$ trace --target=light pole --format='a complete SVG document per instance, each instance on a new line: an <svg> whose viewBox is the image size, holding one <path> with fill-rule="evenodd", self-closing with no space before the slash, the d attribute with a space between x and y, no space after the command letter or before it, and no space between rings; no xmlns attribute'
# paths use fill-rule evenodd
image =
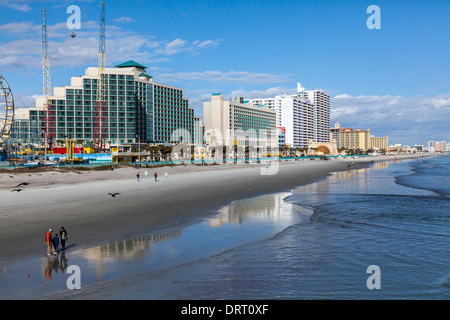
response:
<svg viewBox="0 0 450 320"><path fill-rule="evenodd" d="M136 135L136 139L138 142L138 157L140 163L140 140L138 135Z"/></svg>
<svg viewBox="0 0 450 320"><path fill-rule="evenodd" d="M46 130L43 130L44 138L45 151L44 156L44 164L47 158L47 141L46 141L47 139Z"/></svg>

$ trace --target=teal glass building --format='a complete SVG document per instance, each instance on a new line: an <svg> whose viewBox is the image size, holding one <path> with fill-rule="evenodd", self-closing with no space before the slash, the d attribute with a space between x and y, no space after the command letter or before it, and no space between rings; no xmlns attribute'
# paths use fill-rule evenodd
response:
<svg viewBox="0 0 450 320"><path fill-rule="evenodd" d="M131 60L111 68L106 68L104 77L106 114L105 119L105 144L109 146L113 145L138 142L155 144L172 143L178 143L178 136L173 136L173 132L178 129L186 129L193 138L194 132L194 108L189 107L189 100L183 96L183 89L172 86L154 82L152 77L146 73L147 67ZM95 66L86 69L85 76L72 77L70 86L60 87L55 87L51 99L53 107L53 116L55 127L55 137L56 141L69 137L77 141L92 142L94 138L97 85L98 79L98 70ZM42 131L43 125L43 98L37 98L35 108L29 108L29 120L37 122L40 127L37 131Z"/></svg>

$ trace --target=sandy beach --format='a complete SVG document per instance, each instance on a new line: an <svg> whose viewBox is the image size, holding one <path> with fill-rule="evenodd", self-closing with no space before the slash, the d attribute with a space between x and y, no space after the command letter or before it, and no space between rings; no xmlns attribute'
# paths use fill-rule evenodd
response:
<svg viewBox="0 0 450 320"><path fill-rule="evenodd" d="M369 165L373 161L395 161L392 156L355 159L288 161L279 163L278 173L271 175L261 175L261 170L265 170L265 166L260 164L215 165L209 166L181 165L156 168L130 167L118 168L114 170L73 172L54 170L38 172L8 172L0 174L0 196L2 208L0 212L0 259L2 266L24 259L46 256L44 236L48 229L58 230L63 226L68 230L69 236L68 244L77 249L114 240L132 238L142 233L154 230L190 224L201 218L214 214L216 210L232 201L268 193L285 191L301 185L305 185L327 177L330 173L349 169L348 165L352 163L351 170ZM415 156L397 156L398 160ZM158 181L154 181L155 170L158 174ZM135 176L140 172L140 182Z"/></svg>

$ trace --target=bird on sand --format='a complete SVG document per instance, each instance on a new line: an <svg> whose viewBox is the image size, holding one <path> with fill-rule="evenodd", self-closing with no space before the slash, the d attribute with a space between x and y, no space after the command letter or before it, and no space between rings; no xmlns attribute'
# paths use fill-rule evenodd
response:
<svg viewBox="0 0 450 320"><path fill-rule="evenodd" d="M112 196L110 197L116 197L116 195L120 195L120 193L109 193L107 194Z"/></svg>

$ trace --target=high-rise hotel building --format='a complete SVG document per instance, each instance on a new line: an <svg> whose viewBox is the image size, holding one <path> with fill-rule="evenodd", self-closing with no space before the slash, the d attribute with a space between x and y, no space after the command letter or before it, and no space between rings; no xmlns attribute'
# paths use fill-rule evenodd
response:
<svg viewBox="0 0 450 320"><path fill-rule="evenodd" d="M235 97L230 101L226 101L222 93L212 94L211 101L203 102L205 139L206 144L216 146L218 145L231 146L235 145L261 147L278 147L278 139L276 125L276 112L266 107L255 105L240 97Z"/></svg>
<svg viewBox="0 0 450 320"><path fill-rule="evenodd" d="M273 98L251 99L251 103L259 105L263 105L268 108L276 111L277 127L281 127L285 128L285 142L287 146L304 148L308 146L311 140L317 142L330 142L330 136L329 132L330 122L330 99L329 94L320 89L314 90L306 90L298 83L296 95L278 95Z"/></svg>
<svg viewBox="0 0 450 320"><path fill-rule="evenodd" d="M105 68L104 83L105 83L106 129L104 140L107 145L138 142L159 143L175 143L178 138L172 139L172 133L178 129L186 129L193 137L194 131L194 109L190 107L188 99L183 96L183 89L172 86L154 82L153 77L147 74L145 66L130 60L113 68ZM94 139L96 107L96 99L98 75L98 67L88 67L84 76L72 77L70 86L60 87L55 87L51 100L53 107L53 114L56 140L62 140L67 137L88 142ZM43 128L43 98L37 98L35 108L29 108L27 116L30 121L37 121Z"/></svg>
<svg viewBox="0 0 450 320"><path fill-rule="evenodd" d="M313 119L313 141L318 142L330 142L330 136L329 132L330 124L330 95L321 89L309 90L304 90L299 83L297 95L303 98L312 103L313 107L312 117Z"/></svg>
<svg viewBox="0 0 450 320"><path fill-rule="evenodd" d="M277 123L277 127L285 128L285 145L292 147L307 147L311 139L312 141L314 136L313 117L313 105L306 100L295 95L279 95L274 98L264 99L251 99L252 103L268 107L268 108L276 111Z"/></svg>

